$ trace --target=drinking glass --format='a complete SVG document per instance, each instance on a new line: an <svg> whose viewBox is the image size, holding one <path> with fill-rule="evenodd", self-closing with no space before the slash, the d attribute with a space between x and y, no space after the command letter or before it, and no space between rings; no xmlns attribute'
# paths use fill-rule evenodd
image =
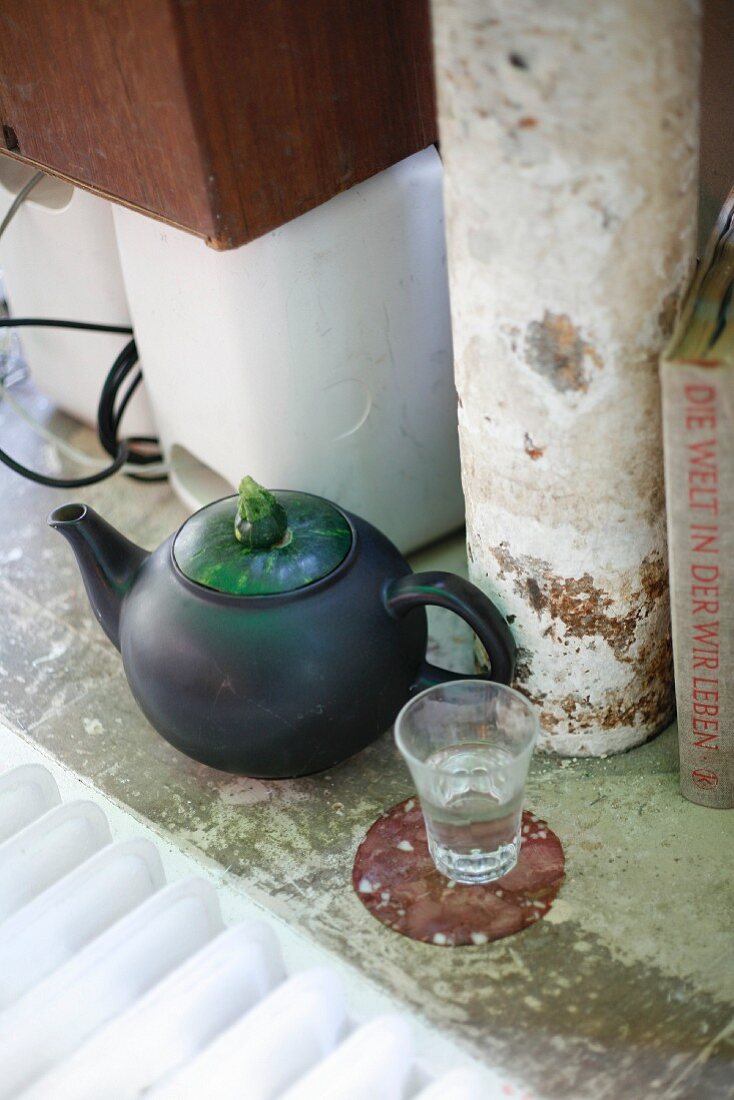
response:
<svg viewBox="0 0 734 1100"><path fill-rule="evenodd" d="M522 801L529 764L538 733L538 719L532 706L522 695L505 685L468 678L430 687L410 700L399 713L395 730L396 743L413 776L422 808L431 856L439 872L457 882L478 884L490 882L508 873L517 864L521 840Z"/></svg>

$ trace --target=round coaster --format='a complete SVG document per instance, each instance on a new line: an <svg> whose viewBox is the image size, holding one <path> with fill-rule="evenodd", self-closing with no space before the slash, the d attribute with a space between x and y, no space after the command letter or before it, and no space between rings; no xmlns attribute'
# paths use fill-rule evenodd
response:
<svg viewBox="0 0 734 1100"><path fill-rule="evenodd" d="M549 910L563 880L565 859L561 842L544 821L525 810L522 819L522 842L518 864L509 874L487 885L465 885L452 882L437 871L430 857L420 805L416 797L393 806L372 825L356 853L352 879L355 892L372 915L389 928L412 939L439 946L479 945L516 933L544 916Z"/></svg>

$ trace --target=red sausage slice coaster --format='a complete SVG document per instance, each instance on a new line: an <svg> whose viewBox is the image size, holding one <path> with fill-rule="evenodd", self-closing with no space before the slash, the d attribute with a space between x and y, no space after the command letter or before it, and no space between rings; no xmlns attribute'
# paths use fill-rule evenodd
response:
<svg viewBox="0 0 734 1100"><path fill-rule="evenodd" d="M371 914L388 927L415 940L441 946L479 945L516 933L543 917L549 910L563 880L565 859L561 842L544 821L525 810L522 819L522 843L518 864L509 874L487 885L466 885L451 882L437 871L429 854L424 823L418 798L411 798L396 805L374 823L357 851L352 878L354 890Z"/></svg>

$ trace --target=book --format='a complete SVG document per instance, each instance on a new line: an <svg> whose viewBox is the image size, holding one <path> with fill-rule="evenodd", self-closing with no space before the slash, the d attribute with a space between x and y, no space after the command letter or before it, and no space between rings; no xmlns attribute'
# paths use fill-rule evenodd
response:
<svg viewBox="0 0 734 1100"><path fill-rule="evenodd" d="M695 803L714 808L734 807L734 301L734 188L729 194L695 278L685 298L678 324L660 363L673 644L682 794Z"/></svg>

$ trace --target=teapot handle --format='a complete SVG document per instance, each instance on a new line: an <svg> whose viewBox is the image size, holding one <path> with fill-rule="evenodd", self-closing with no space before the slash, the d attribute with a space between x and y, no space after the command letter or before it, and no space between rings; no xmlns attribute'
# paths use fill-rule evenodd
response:
<svg viewBox="0 0 734 1100"><path fill-rule="evenodd" d="M399 619L416 606L438 606L452 611L465 620L474 631L487 652L491 667L489 673L477 674L475 678L509 684L513 678L517 646L509 627L501 613L480 589L468 581L456 575L439 571L406 574L390 583L385 594L385 604L389 613ZM432 685L453 680L473 678L434 666L424 660L412 692L420 691Z"/></svg>

